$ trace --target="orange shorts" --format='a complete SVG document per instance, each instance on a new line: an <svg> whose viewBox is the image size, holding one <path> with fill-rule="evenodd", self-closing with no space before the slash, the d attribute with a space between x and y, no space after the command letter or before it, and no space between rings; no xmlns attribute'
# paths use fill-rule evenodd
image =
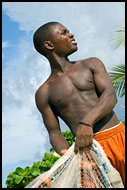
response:
<svg viewBox="0 0 127 190"><path fill-rule="evenodd" d="M114 167L120 174L124 185L125 187L125 126L120 122L121 123L108 130L99 132L98 133L94 135L94 139L98 141L102 147L107 156L111 163Z"/></svg>

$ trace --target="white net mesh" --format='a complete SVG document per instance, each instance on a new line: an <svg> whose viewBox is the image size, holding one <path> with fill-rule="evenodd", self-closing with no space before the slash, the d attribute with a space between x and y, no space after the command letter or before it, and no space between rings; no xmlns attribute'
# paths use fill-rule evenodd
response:
<svg viewBox="0 0 127 190"><path fill-rule="evenodd" d="M46 172L45 172L39 176L27 185L25 188L122 188L124 187L120 176L118 171L111 165L102 148L99 143L95 140L93 138L93 144L91 149L86 151L81 154L75 154L74 151L74 144L70 147L66 153L57 160L51 169Z"/></svg>

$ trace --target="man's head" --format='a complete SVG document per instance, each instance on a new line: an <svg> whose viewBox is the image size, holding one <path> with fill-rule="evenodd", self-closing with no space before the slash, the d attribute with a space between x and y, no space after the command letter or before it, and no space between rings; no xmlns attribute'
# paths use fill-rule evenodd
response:
<svg viewBox="0 0 127 190"><path fill-rule="evenodd" d="M47 57L48 57L49 53L50 54L54 51L58 54L62 56L67 56L76 51L77 49L77 44L74 39L74 35L69 33L68 29L61 24L57 22L49 22L43 25L39 28L37 30L34 34L33 39L35 49L41 54Z"/></svg>
<svg viewBox="0 0 127 190"><path fill-rule="evenodd" d="M49 22L45 24L38 28L34 34L33 39L34 46L37 51L41 54L45 56L46 55L45 50L44 42L46 41L50 41L52 40L53 26L59 24L58 22Z"/></svg>

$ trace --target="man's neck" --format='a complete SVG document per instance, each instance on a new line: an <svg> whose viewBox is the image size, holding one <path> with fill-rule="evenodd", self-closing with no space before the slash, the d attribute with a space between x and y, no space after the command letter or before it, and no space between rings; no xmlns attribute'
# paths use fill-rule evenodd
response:
<svg viewBox="0 0 127 190"><path fill-rule="evenodd" d="M48 59L50 63L51 67L52 73L61 72L63 72L63 74L70 65L71 64L68 58L66 57L61 57L57 55L56 55L54 56L53 56L49 58Z"/></svg>

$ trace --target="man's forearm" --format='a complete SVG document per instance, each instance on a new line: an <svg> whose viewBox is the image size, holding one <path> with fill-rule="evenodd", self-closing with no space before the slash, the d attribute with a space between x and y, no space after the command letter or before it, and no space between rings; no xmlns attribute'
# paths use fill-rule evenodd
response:
<svg viewBox="0 0 127 190"><path fill-rule="evenodd" d="M116 95L110 94L112 95L105 95L107 96L103 95L101 96L98 103L96 105L90 112L83 117L81 121L83 121L93 125L97 122L105 117L112 111L114 107L117 102L117 100L115 96Z"/></svg>
<svg viewBox="0 0 127 190"><path fill-rule="evenodd" d="M68 143L61 133L50 133L49 138L50 136L50 142L56 152L61 155L64 154L69 147Z"/></svg>

